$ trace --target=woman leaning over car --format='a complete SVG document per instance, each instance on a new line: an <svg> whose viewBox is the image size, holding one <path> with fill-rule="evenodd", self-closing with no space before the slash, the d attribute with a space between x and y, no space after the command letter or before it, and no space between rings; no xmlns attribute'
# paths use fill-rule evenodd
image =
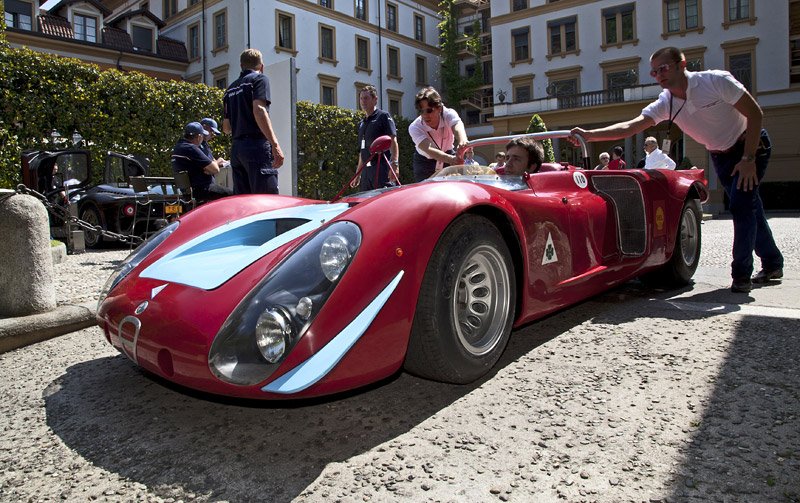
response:
<svg viewBox="0 0 800 503"><path fill-rule="evenodd" d="M468 140L464 125L457 112L444 106L438 92L432 87L426 87L419 91L415 98L415 103L420 115L409 125L409 133L416 147L413 157L413 170L415 181L424 180L447 165L460 164L464 161L457 157L455 153L458 148L467 144Z"/></svg>

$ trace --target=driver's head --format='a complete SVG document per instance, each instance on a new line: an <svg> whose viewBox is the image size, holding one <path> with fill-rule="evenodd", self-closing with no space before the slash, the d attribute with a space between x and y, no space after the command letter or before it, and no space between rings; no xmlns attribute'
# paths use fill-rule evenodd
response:
<svg viewBox="0 0 800 503"><path fill-rule="evenodd" d="M525 172L535 172L539 170L544 159L544 153L542 145L538 142L530 138L515 138L506 145L506 153L505 174L510 175L521 175Z"/></svg>

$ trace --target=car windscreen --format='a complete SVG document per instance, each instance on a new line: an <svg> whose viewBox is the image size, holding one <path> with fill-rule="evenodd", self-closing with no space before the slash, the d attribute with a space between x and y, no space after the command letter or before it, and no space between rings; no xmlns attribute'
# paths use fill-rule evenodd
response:
<svg viewBox="0 0 800 503"><path fill-rule="evenodd" d="M523 190L528 188L527 182L520 175L482 175L452 175L432 178L421 183L453 182L453 181L477 183L511 191Z"/></svg>

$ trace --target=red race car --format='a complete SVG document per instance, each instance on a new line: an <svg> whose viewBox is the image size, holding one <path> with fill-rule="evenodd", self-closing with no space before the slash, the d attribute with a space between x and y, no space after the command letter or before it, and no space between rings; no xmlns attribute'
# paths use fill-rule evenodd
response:
<svg viewBox="0 0 800 503"><path fill-rule="evenodd" d="M184 386L220 395L265 399L312 397L344 391L380 380L402 369L423 377L453 383L468 383L488 373L503 352L513 329L639 276L663 286L688 284L698 265L701 247L701 204L708 196L702 170L658 170L590 171L563 164L545 164L538 173L523 176L478 174L469 165L454 176L443 176L411 185L387 187L328 202L286 196L254 195L224 198L187 213L137 248L106 282L96 315L108 341L143 369ZM537 139L569 137L567 130L529 135ZM474 141L469 145L504 144L514 136Z"/></svg>

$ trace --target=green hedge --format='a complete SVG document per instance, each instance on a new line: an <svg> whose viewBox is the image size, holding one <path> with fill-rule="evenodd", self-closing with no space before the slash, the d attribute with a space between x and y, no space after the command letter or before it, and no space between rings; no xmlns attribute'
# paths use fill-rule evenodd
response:
<svg viewBox="0 0 800 503"><path fill-rule="evenodd" d="M20 155L23 150L55 148L49 136L54 128L68 139L76 129L86 140L86 146L92 153L92 165L101 166L107 150L144 155L151 160L151 175L169 176L171 151L185 124L203 117L222 118L222 91L202 84L157 80L140 73L105 70L77 60L8 47L0 41L0 162L0 187L13 188L20 182ZM298 172L298 193L306 197L332 198L353 175L357 162L357 125L364 112L301 102L297 106L298 151L303 153ZM404 183L412 180L411 161L414 146L407 132L409 120L396 117L401 156L401 179ZM215 138L213 147L216 152L230 152L229 136ZM327 169L320 171L319 160L324 160Z"/></svg>
<svg viewBox="0 0 800 503"><path fill-rule="evenodd" d="M67 138L77 129L86 140L87 147L92 153L93 166L101 166L105 151L110 150L143 155L151 159L151 174L156 175L170 175L170 153L185 124L206 116L221 117L222 91L202 85L173 81L160 81L137 72L123 72L115 70L100 70L97 66L66 58L0 45L0 164L0 186L13 187L20 181L19 165L21 150L54 148L49 135L54 128ZM221 146L225 147L226 138L220 138Z"/></svg>

